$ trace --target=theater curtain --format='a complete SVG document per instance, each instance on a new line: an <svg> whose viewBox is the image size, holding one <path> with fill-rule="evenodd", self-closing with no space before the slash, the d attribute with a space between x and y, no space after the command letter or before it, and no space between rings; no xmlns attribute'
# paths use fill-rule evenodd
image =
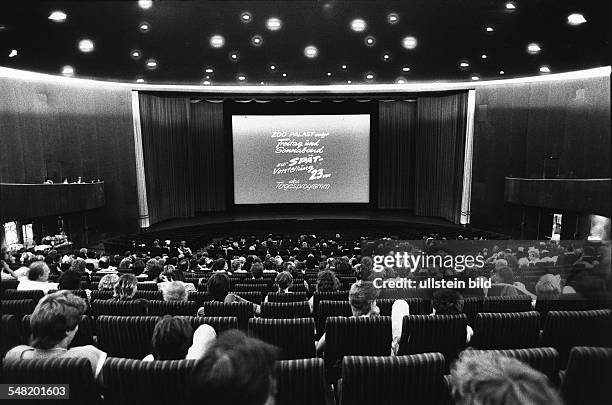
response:
<svg viewBox="0 0 612 405"><path fill-rule="evenodd" d="M463 186L463 176L468 92L458 94L441 96L429 96L419 97L417 101L417 117L415 147L415 166L414 209L415 215L424 216L435 216L444 218L456 223L460 222L461 201Z"/></svg>
<svg viewBox="0 0 612 405"><path fill-rule="evenodd" d="M140 93L139 98L142 133L142 141L146 181L149 215L151 224L172 218L193 216L195 211L193 183L193 144L189 128L189 98L183 97L161 97Z"/></svg>
<svg viewBox="0 0 612 405"><path fill-rule="evenodd" d="M414 157L415 153L416 101L391 101L385 102L381 101L378 105L379 114L378 121L378 207L382 209L414 209L414 189L415 166Z"/></svg>
<svg viewBox="0 0 612 405"><path fill-rule="evenodd" d="M225 156L223 118L223 103L213 103L203 100L190 103L189 128L193 142L194 196L195 211L223 211L226 207L226 189Z"/></svg>

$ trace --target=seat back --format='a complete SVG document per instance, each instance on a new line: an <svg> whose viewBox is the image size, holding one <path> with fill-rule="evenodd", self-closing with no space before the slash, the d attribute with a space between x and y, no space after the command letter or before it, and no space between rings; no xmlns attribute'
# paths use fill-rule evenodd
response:
<svg viewBox="0 0 612 405"><path fill-rule="evenodd" d="M262 297L266 295L268 291L268 284L260 283L262 284L237 284L232 286L232 291L240 295L245 292L252 292L256 291L261 293Z"/></svg>
<svg viewBox="0 0 612 405"><path fill-rule="evenodd" d="M561 369L565 368L571 348L575 346L593 346L610 347L612 344L611 336L612 310L593 310L591 311L549 311L544 322L540 345L543 346L548 346L556 348L560 355Z"/></svg>
<svg viewBox="0 0 612 405"><path fill-rule="evenodd" d="M348 297L349 291L320 292L313 292L313 314L316 319L317 315L319 302L324 300L329 301L348 301Z"/></svg>
<svg viewBox="0 0 612 405"><path fill-rule="evenodd" d="M342 358L346 355L365 355L380 356L389 355L391 350L391 317L376 316L372 317L335 317L327 317L325 329L326 339L324 358L326 366L328 381L336 381L340 376L340 366Z"/></svg>
<svg viewBox="0 0 612 405"><path fill-rule="evenodd" d="M94 345L94 325L92 319L87 315L82 315L78 330L69 346L70 347L75 347L89 345ZM31 315L25 315L22 319L21 325L24 339L28 343L31 339L31 330L30 321Z"/></svg>
<svg viewBox="0 0 612 405"><path fill-rule="evenodd" d="M188 293L188 300L196 302L196 305L198 308L203 306L205 301L210 301L211 299L210 295L206 292L196 291L192 291Z"/></svg>
<svg viewBox="0 0 612 405"><path fill-rule="evenodd" d="M97 343L99 348L104 351L110 356L127 358L140 359L151 353L151 339L154 328L159 318L154 316L100 316L96 319Z"/></svg>
<svg viewBox="0 0 612 405"><path fill-rule="evenodd" d="M195 364L194 360L145 361L120 358L108 358L103 367L104 383L106 388L105 395L105 404L116 405L125 405L129 404L142 405L160 405L164 404L185 405L189 403L189 377L191 370Z"/></svg>
<svg viewBox="0 0 612 405"><path fill-rule="evenodd" d="M137 291L158 291L158 286L156 283L146 282L138 282L137 285Z"/></svg>
<svg viewBox="0 0 612 405"><path fill-rule="evenodd" d="M495 313L527 312L532 310L531 296L495 296L493 297L488 297L484 298L482 312Z"/></svg>
<svg viewBox="0 0 612 405"><path fill-rule="evenodd" d="M254 309L252 304L248 303L235 302L233 303L225 303L213 301L204 302L204 312L205 316L220 317L236 317L238 321L238 328L244 331L247 331L248 320L254 317Z"/></svg>
<svg viewBox="0 0 612 405"><path fill-rule="evenodd" d="M42 290L23 290L11 289L7 289L2 292L1 300L20 300L29 299L33 300L36 305L39 300L43 298L45 294Z"/></svg>
<svg viewBox="0 0 612 405"><path fill-rule="evenodd" d="M307 301L307 296L306 292L284 293L272 292L267 295L268 302L296 302Z"/></svg>
<svg viewBox="0 0 612 405"><path fill-rule="evenodd" d="M467 317L464 313L459 315L413 315L405 316L403 320L402 333L399 344L398 355L403 355L434 352L439 352L443 354L447 362L447 368L457 356L458 353L466 347L466 335Z"/></svg>
<svg viewBox="0 0 612 405"><path fill-rule="evenodd" d="M299 302L265 302L261 304L261 312L260 317L265 318L283 319L292 318L305 318L311 316L309 304L305 301Z"/></svg>
<svg viewBox="0 0 612 405"><path fill-rule="evenodd" d="M473 327L475 323L476 318L476 314L484 312L483 308L484 304L484 298L474 297L468 297L464 299L463 313L466 314L467 318L468 325Z"/></svg>
<svg viewBox="0 0 612 405"><path fill-rule="evenodd" d="M441 353L428 353L405 356L386 356L382 357L366 356L345 356L342 363L342 388L340 404L345 405L388 404L392 405L409 404L446 404L449 398L447 389L444 381L445 359Z"/></svg>
<svg viewBox="0 0 612 405"><path fill-rule="evenodd" d="M274 345L281 349L281 359L294 359L315 357L314 319L310 318L284 319L272 319L254 318L249 320L248 329L248 333L252 336Z"/></svg>
<svg viewBox="0 0 612 405"><path fill-rule="evenodd" d="M556 349L548 347L548 348L509 349L507 350L474 350L487 353L488 352L507 357L515 358L525 363L546 375L551 383L556 386L559 382L559 373L560 367L559 358L559 354Z"/></svg>
<svg viewBox="0 0 612 405"><path fill-rule="evenodd" d="M90 297L91 301L96 300L107 300L113 298L114 293L115 292L106 290L102 291L96 290L92 290L90 294Z"/></svg>
<svg viewBox="0 0 612 405"><path fill-rule="evenodd" d="M17 316L10 314L2 314L0 324L0 328L2 331L0 334L0 358L4 358L5 354L12 348L25 342L25 339L23 339L19 322L19 318Z"/></svg>
<svg viewBox="0 0 612 405"><path fill-rule="evenodd" d="M539 338L539 314L533 310L529 312L507 313L479 313L476 318L474 329L474 335L470 344L475 347L481 349L507 349L528 348L537 346Z"/></svg>
<svg viewBox="0 0 612 405"><path fill-rule="evenodd" d="M153 301L148 301L147 306L149 316L157 316L170 315L175 316L179 315L186 316L195 316L198 308L196 303L193 301L162 301L157 300Z"/></svg>
<svg viewBox="0 0 612 405"><path fill-rule="evenodd" d="M36 305L35 301L31 299L7 300L2 299L0 302L0 313L5 314L12 314L20 318L28 314L32 313Z"/></svg>
<svg viewBox="0 0 612 405"><path fill-rule="evenodd" d="M571 349L566 372L561 387L562 394L567 405L600 405L612 403L612 389L610 389L610 383L612 380L612 348L575 346Z"/></svg>
<svg viewBox="0 0 612 405"><path fill-rule="evenodd" d="M318 339L325 331L325 324L328 317L337 316L341 316L348 317L352 316L352 311L350 305L348 301L329 301L325 300L319 302L319 307L317 312L316 321L316 335Z"/></svg>
<svg viewBox="0 0 612 405"><path fill-rule="evenodd" d="M226 330L234 329L238 329L238 322L236 317L207 317L189 316L185 318L190 320L192 326L194 331L202 324L207 324L211 326L215 331L218 336Z"/></svg>
<svg viewBox="0 0 612 405"><path fill-rule="evenodd" d="M19 282L18 280L4 280L0 281L0 292L2 292L8 289L17 289Z"/></svg>
<svg viewBox="0 0 612 405"><path fill-rule="evenodd" d="M262 301L262 297L266 295L260 291L242 291L235 294L246 300L252 303L257 304L261 304Z"/></svg>
<svg viewBox="0 0 612 405"><path fill-rule="evenodd" d="M94 315L127 316L143 316L147 315L147 302L138 300L134 301L128 300L124 301L106 300L93 300L91 304L91 310Z"/></svg>
<svg viewBox="0 0 612 405"><path fill-rule="evenodd" d="M74 358L54 357L56 358L2 362L0 382L4 384L69 384L69 399L61 399L56 403L69 404L100 404L101 401L93 374L90 362L83 358Z"/></svg>
<svg viewBox="0 0 612 405"><path fill-rule="evenodd" d="M150 291L145 290L141 291L136 291L135 295L134 296L135 299L158 300L163 300L163 295L162 291Z"/></svg>
<svg viewBox="0 0 612 405"><path fill-rule="evenodd" d="M279 405L318 405L325 404L326 393L329 389L325 382L325 371L323 359L318 358L302 359L278 361L276 365L277 385L278 391L275 402Z"/></svg>

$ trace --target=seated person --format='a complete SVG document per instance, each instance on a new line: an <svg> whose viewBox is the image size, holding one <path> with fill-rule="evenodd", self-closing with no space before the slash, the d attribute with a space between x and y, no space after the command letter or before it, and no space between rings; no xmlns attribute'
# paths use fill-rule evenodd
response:
<svg viewBox="0 0 612 405"><path fill-rule="evenodd" d="M278 293L289 294L293 292L288 290L293 286L293 276L288 271L284 271L276 275L275 282L278 286ZM264 302L268 302L268 298L266 295Z"/></svg>
<svg viewBox="0 0 612 405"><path fill-rule="evenodd" d="M464 301L462 295L457 291L449 289L442 289L434 292L432 299L432 304L433 310L431 315L458 315L463 313L463 309ZM473 330L468 324L466 327L466 343L469 343L473 335Z"/></svg>
<svg viewBox="0 0 612 405"><path fill-rule="evenodd" d="M256 314L260 314L261 310L260 305L255 304L248 301L233 293L229 293L230 287L230 280L228 275L224 272L216 272L207 280L207 291L212 301L222 302L226 303L241 302L252 304ZM204 313L204 307L198 308L197 316L206 316Z"/></svg>
<svg viewBox="0 0 612 405"><path fill-rule="evenodd" d="M522 283L514 281L514 275L512 269L506 266L502 266L495 269L495 270L491 277L492 287L489 291L490 296L494 286L501 288L497 296L510 296L529 295L533 300L537 299L535 295L528 291Z"/></svg>
<svg viewBox="0 0 612 405"><path fill-rule="evenodd" d="M376 304L376 299L378 296L380 290L375 287L372 281L361 281L361 282L353 284L349 292L349 302L351 307L352 313L354 317L372 317L380 315L380 311ZM317 352L322 352L325 348L325 332L316 344Z"/></svg>
<svg viewBox="0 0 612 405"><path fill-rule="evenodd" d="M330 292L339 291L340 283L334 272L330 270L323 270L318 272L317 279L315 287L317 292ZM308 300L308 302L311 312L313 312L314 300L314 296Z"/></svg>
<svg viewBox="0 0 612 405"><path fill-rule="evenodd" d="M98 290L101 291L114 291L114 288L117 283L119 279L119 276L115 274L105 274L100 280L98 284Z"/></svg>
<svg viewBox="0 0 612 405"><path fill-rule="evenodd" d="M50 270L47 264L43 261L36 261L29 265L29 269L27 275L19 278L19 283L16 290L42 290L45 294L52 290L58 290L58 283L52 283L48 281Z"/></svg>
<svg viewBox="0 0 612 405"><path fill-rule="evenodd" d="M94 377L101 381L101 369L108 354L91 345L68 348L78 330L80 321L87 308L86 301L68 291L59 291L43 297L37 305L30 318L30 323L32 334L32 341L30 346L22 345L13 348L5 355L5 361L17 361L25 359L41 359L55 357L64 357L85 358L90 362Z"/></svg>
<svg viewBox="0 0 612 405"><path fill-rule="evenodd" d="M275 374L276 348L257 339L247 337L244 333L237 330L229 330L220 335L209 348L203 358L197 362L191 375L188 383L193 404L201 404L204 397L206 405L255 405L274 404L277 392Z"/></svg>
<svg viewBox="0 0 612 405"><path fill-rule="evenodd" d="M184 284L178 281L171 281L173 282L168 282L162 290L163 296L164 301L173 301L186 302L188 299L188 293L186 289Z"/></svg>
<svg viewBox="0 0 612 405"><path fill-rule="evenodd" d="M207 349L214 341L216 337L216 331L209 325L204 324L199 326L194 333L190 321L185 317L165 315L156 323L151 340L152 353L146 356L142 361L163 360L196 359L202 358Z"/></svg>
<svg viewBox="0 0 612 405"><path fill-rule="evenodd" d="M561 293L561 282L560 275L544 274L539 279L535 286L535 290L537 299L542 300L553 300L558 299Z"/></svg>
<svg viewBox="0 0 612 405"><path fill-rule="evenodd" d="M146 304L146 299L135 299L134 297L137 291L137 280L135 276L131 274L123 274L119 279L115 285L114 290L114 295L112 300L119 301L137 301Z"/></svg>
<svg viewBox="0 0 612 405"><path fill-rule="evenodd" d="M76 271L72 270L68 270L60 276L58 286L58 290L81 290L81 274Z"/></svg>
<svg viewBox="0 0 612 405"><path fill-rule="evenodd" d="M192 291L197 291L197 289L193 283L187 283L183 271L179 269L172 265L166 265L161 275L161 279L166 280L158 283L158 289L162 291L172 282L177 282L182 284L187 292Z"/></svg>
<svg viewBox="0 0 612 405"><path fill-rule="evenodd" d="M497 354L466 350L460 356L451 371L451 380L453 396L457 405L479 404L498 405L561 405L560 395L551 386L545 375L516 359L503 356Z"/></svg>

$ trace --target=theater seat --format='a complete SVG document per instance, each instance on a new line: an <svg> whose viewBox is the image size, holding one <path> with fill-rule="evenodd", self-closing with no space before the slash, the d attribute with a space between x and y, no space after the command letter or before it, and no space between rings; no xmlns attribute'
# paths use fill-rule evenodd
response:
<svg viewBox="0 0 612 405"><path fill-rule="evenodd" d="M470 343L473 347L481 349L507 349L528 348L537 346L539 338L539 314L534 311L529 312L507 313L481 313L477 314L474 327L474 335Z"/></svg>
<svg viewBox="0 0 612 405"><path fill-rule="evenodd" d="M72 404L76 405L87 404L102 404L92 372L92 368L88 360L81 358L48 358L50 359L24 360L2 363L0 383L5 384L69 384L69 399L49 400L39 401L35 403L54 404ZM29 403L22 400L17 403Z"/></svg>
<svg viewBox="0 0 612 405"><path fill-rule="evenodd" d="M158 287L157 283L149 282L138 282L137 285L137 291L158 291Z"/></svg>
<svg viewBox="0 0 612 405"><path fill-rule="evenodd" d="M114 292L112 291L104 291L92 290L90 294L90 297L91 301L96 300L105 300L113 298Z"/></svg>
<svg viewBox="0 0 612 405"><path fill-rule="evenodd" d="M196 305L198 308L203 306L204 302L212 300L211 299L211 298L207 292L196 291L192 291L188 293L188 300L196 302Z"/></svg>
<svg viewBox="0 0 612 405"><path fill-rule="evenodd" d="M268 302L296 302L307 301L307 296L306 292L282 293L272 292L267 295Z"/></svg>
<svg viewBox="0 0 612 405"><path fill-rule="evenodd" d="M243 291L241 292L236 292L235 294L248 301L255 304L261 304L261 303L263 299L261 298L266 294L259 291Z"/></svg>
<svg viewBox="0 0 612 405"><path fill-rule="evenodd" d="M162 301L156 300L147 302L148 314L150 316L157 316L170 315L175 316L179 315L186 316L195 316L198 309L197 304L192 301Z"/></svg>
<svg viewBox="0 0 612 405"><path fill-rule="evenodd" d="M3 291L1 299L6 301L11 300L20 300L29 299L33 300L36 305L39 301L39 300L43 298L45 294L42 290L24 290L8 289Z"/></svg>
<svg viewBox="0 0 612 405"><path fill-rule="evenodd" d="M467 319L468 325L473 327L475 323L476 318L476 314L484 312L483 308L484 304L484 298L474 297L464 298L464 304L462 312L467 315Z"/></svg>
<svg viewBox="0 0 612 405"><path fill-rule="evenodd" d="M270 319L254 318L249 320L248 331L249 335L260 339L281 348L281 359L294 359L315 357L314 319L310 318L286 319Z"/></svg>
<svg viewBox="0 0 612 405"><path fill-rule="evenodd" d="M0 360L12 348L25 342L25 340L22 336L19 320L17 316L10 314L2 314L0 328L2 332L0 334Z"/></svg>
<svg viewBox="0 0 612 405"><path fill-rule="evenodd" d="M490 352L495 354L518 359L523 362L546 375L551 383L556 386L559 384L559 354L556 349L548 347L549 348L534 348L522 349L500 350L483 350L480 352Z"/></svg>
<svg viewBox="0 0 612 405"><path fill-rule="evenodd" d="M379 404L396 405L417 404L440 405L448 403L449 397L444 379L445 359L441 353L427 353L404 356L386 356L382 357L368 356L345 356L342 362L341 405L362 405Z"/></svg>
<svg viewBox="0 0 612 405"><path fill-rule="evenodd" d="M112 405L184 405L188 404L188 387L190 371L195 364L195 360L176 360L144 362L140 360L136 360L120 358L108 358L104 364L103 371L105 388L105 404Z"/></svg>
<svg viewBox="0 0 612 405"><path fill-rule="evenodd" d="M159 300L163 300L163 295L162 291L136 291L135 296L134 294L134 299Z"/></svg>
<svg viewBox="0 0 612 405"><path fill-rule="evenodd" d="M94 315L127 316L143 316L147 315L147 303L144 301L125 301L103 300L93 300L91 304L91 310Z"/></svg>
<svg viewBox="0 0 612 405"><path fill-rule="evenodd" d="M559 353L561 368L565 368L568 358L570 350L573 346L594 346L611 347L612 343L610 336L612 335L611 326L612 322L611 318L612 314L612 310L595 310L591 311L552 311L548 312L545 320L540 343L540 346L548 346L556 348Z"/></svg>
<svg viewBox="0 0 612 405"><path fill-rule="evenodd" d="M399 344L398 355L403 355L433 352L438 352L442 353L447 361L447 369L459 352L466 347L466 335L467 317L464 313L460 315L413 315L405 316L403 320L402 333Z"/></svg>
<svg viewBox="0 0 612 405"><path fill-rule="evenodd" d="M352 316L352 311L350 305L348 301L329 301L325 300L319 302L319 307L317 312L316 323L316 335L317 339L321 337L325 331L325 324L328 317L337 316L341 316L348 317Z"/></svg>
<svg viewBox="0 0 612 405"><path fill-rule="evenodd" d="M493 297L488 297L484 298L482 312L495 313L527 312L532 310L531 296L495 296Z"/></svg>
<svg viewBox="0 0 612 405"><path fill-rule="evenodd" d="M409 306L409 310L411 315L427 315L431 313L431 312L425 302L422 298L408 298L403 300L407 302ZM380 310L380 315L385 316L391 316L392 309L393 303L397 300L393 299L377 299L376 303Z"/></svg>
<svg viewBox="0 0 612 405"><path fill-rule="evenodd" d="M313 314L316 320L317 316L318 307L320 301L348 301L348 297L349 291L320 292L313 292Z"/></svg>
<svg viewBox="0 0 612 405"><path fill-rule="evenodd" d="M219 335L225 331L231 329L238 329L238 322L236 317L205 317L189 316L188 318L194 330L198 327L203 324L207 324L214 328L217 335Z"/></svg>
<svg viewBox="0 0 612 405"><path fill-rule="evenodd" d="M32 313L36 305L36 301L30 299L8 300L0 300L0 313L5 314L12 314L20 318L28 314Z"/></svg>
<svg viewBox="0 0 612 405"><path fill-rule="evenodd" d="M325 384L325 369L323 360L318 358L311 359L287 360L276 362L277 387L278 391L276 398L276 405L334 405L333 394L331 391L331 386Z"/></svg>
<svg viewBox="0 0 612 405"><path fill-rule="evenodd" d="M311 316L309 304L305 301L299 302L265 302L261 304L261 312L260 316L263 318L284 319L293 318L306 318Z"/></svg>
<svg viewBox="0 0 612 405"><path fill-rule="evenodd" d="M327 318L325 329L326 339L324 358L326 366L326 376L328 382L335 382L340 376L340 366L342 358L346 355L367 355L378 356L389 355L391 350L391 317L375 316L377 317L331 317Z"/></svg>
<svg viewBox="0 0 612 405"><path fill-rule="evenodd" d="M612 381L612 349L599 347L586 347L578 346L572 348L570 353L566 371L561 386L561 392L567 405L607 405L612 404L612 390L610 385Z"/></svg>
<svg viewBox="0 0 612 405"><path fill-rule="evenodd" d="M77 332L69 347L75 347L94 344L94 327L92 319L87 315L82 315ZM28 343L32 335L31 334L30 319L31 315L27 315L23 317L21 324L24 338Z"/></svg>
<svg viewBox="0 0 612 405"><path fill-rule="evenodd" d="M225 303L213 301L204 303L204 312L205 316L220 317L236 317L238 321L238 328L244 331L248 330L247 329L249 319L254 317L254 309L252 304L248 303L242 303L238 302L232 303Z"/></svg>
<svg viewBox="0 0 612 405"><path fill-rule="evenodd" d="M155 325L159 318L152 316L99 316L96 320L96 328L99 348L104 351L110 356L127 358L140 359L151 353L151 339Z"/></svg>

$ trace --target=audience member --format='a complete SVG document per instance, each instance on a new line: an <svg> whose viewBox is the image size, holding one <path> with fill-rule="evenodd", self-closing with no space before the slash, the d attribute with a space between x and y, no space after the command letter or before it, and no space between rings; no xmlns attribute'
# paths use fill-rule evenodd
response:
<svg viewBox="0 0 612 405"><path fill-rule="evenodd" d="M135 295L137 291L137 280L135 276L131 274L123 274L118 280L114 287L114 295L113 299L118 301L133 300Z"/></svg>
<svg viewBox="0 0 612 405"><path fill-rule="evenodd" d="M319 272L318 271L316 285L315 287L317 292L330 292L339 291L340 283L334 272L330 270L324 270ZM310 308L311 312L313 311L314 301L314 297L311 297L308 301Z"/></svg>
<svg viewBox="0 0 612 405"><path fill-rule="evenodd" d="M260 314L261 310L260 306L242 298L234 293L230 293L230 283L229 276L224 272L217 272L210 276L207 282L207 291L210 297L211 301L214 301L227 303L240 302L252 304L255 314ZM204 312L204 308L202 307L197 311L197 316L206 316Z"/></svg>
<svg viewBox="0 0 612 405"><path fill-rule="evenodd" d="M105 274L100 280L98 284L98 290L101 291L114 291L114 288L117 283L119 279L119 276L115 274Z"/></svg>
<svg viewBox="0 0 612 405"><path fill-rule="evenodd" d="M19 277L19 283L16 290L42 290L45 294L52 290L58 290L58 283L48 282L50 270L47 264L43 261L35 261L29 265L29 269L27 276Z"/></svg>
<svg viewBox="0 0 612 405"><path fill-rule="evenodd" d="M216 338L216 334L214 330L210 325L202 324L194 332L190 321L185 317L165 315L156 323L151 340L152 354L147 355L143 361L162 360L197 359L201 358Z"/></svg>
<svg viewBox="0 0 612 405"><path fill-rule="evenodd" d="M59 279L58 290L77 290L81 289L81 273L71 269L62 274Z"/></svg>

